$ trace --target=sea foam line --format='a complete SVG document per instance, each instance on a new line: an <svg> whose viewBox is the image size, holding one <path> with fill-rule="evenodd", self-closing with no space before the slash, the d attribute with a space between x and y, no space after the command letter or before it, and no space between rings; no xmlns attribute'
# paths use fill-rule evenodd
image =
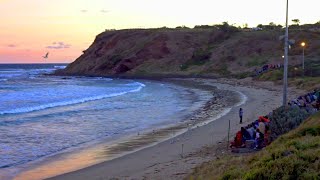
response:
<svg viewBox="0 0 320 180"><path fill-rule="evenodd" d="M90 101L99 100L111 97L120 96L128 93L139 92L141 89L145 87L145 85L141 83L135 83L139 85L139 87L135 89L123 92L109 94L91 97L84 98L75 100L60 102L56 102L38 106L22 108L14 109L15 110L4 111L0 112L0 115L9 114L14 114L31 112L45 109L50 108L64 106L68 105L79 104L84 103Z"/></svg>
<svg viewBox="0 0 320 180"><path fill-rule="evenodd" d="M239 102L234 106L237 107L241 105L245 104L248 98L246 95L239 91L234 91L237 92L240 96L240 100L241 98L240 102Z"/></svg>

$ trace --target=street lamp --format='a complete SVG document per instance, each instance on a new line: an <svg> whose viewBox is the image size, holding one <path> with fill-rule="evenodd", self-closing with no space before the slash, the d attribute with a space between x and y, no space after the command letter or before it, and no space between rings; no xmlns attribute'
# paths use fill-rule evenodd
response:
<svg viewBox="0 0 320 180"><path fill-rule="evenodd" d="M306 43L304 42L302 42L301 45L303 50L302 55L302 64L303 74L303 78L304 76L305 67L304 62L304 51Z"/></svg>
<svg viewBox="0 0 320 180"><path fill-rule="evenodd" d="M288 71L288 40L288 0L287 0L286 5L286 28L285 39L284 56L284 69L283 86L283 106L286 106L287 104L287 89L288 81L287 83Z"/></svg>

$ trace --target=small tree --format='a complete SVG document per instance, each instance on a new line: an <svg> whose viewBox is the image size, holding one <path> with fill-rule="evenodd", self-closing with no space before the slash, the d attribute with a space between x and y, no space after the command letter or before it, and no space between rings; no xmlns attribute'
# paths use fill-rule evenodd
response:
<svg viewBox="0 0 320 180"><path fill-rule="evenodd" d="M215 26L217 27L224 32L232 33L234 32L238 32L239 30L238 28L232 25L228 25L230 24L227 22L222 22L222 24L218 25Z"/></svg>
<svg viewBox="0 0 320 180"><path fill-rule="evenodd" d="M275 26L277 25L273 22L270 22L269 25L271 26Z"/></svg>
<svg viewBox="0 0 320 180"><path fill-rule="evenodd" d="M293 19L292 21L295 25L299 26L300 22L300 20L298 19Z"/></svg>
<svg viewBox="0 0 320 180"><path fill-rule="evenodd" d="M276 29L277 25L273 22L270 22L269 24L269 28L272 30Z"/></svg>
<svg viewBox="0 0 320 180"><path fill-rule="evenodd" d="M278 30L279 29L282 29L283 27L283 26L279 24L280 25L277 25Z"/></svg>

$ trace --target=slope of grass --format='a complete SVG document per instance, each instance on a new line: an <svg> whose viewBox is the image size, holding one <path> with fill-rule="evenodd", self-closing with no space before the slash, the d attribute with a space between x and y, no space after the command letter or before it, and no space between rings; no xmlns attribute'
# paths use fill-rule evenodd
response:
<svg viewBox="0 0 320 180"><path fill-rule="evenodd" d="M291 83L288 85L297 87L301 89L305 89L309 91L312 91L313 89L320 88L320 78L318 77L298 77L300 78L296 78L290 79L289 83Z"/></svg>
<svg viewBox="0 0 320 180"><path fill-rule="evenodd" d="M192 174L185 179L245 179L249 180L262 179L320 179L320 112L319 112L306 120L297 128L284 135L281 136L268 147L257 153L250 155L241 156L229 155L218 160L215 160L204 164L196 168Z"/></svg>

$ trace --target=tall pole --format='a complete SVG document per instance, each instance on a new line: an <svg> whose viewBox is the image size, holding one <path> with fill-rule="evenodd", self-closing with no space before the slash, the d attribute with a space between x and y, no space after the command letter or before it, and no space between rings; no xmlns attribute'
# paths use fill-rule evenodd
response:
<svg viewBox="0 0 320 180"><path fill-rule="evenodd" d="M287 0L286 9L286 26L285 39L285 43L284 52L285 50L284 57L284 69L283 86L283 106L286 106L287 102L287 93L288 79L287 81L288 75L288 0Z"/></svg>
<svg viewBox="0 0 320 180"><path fill-rule="evenodd" d="M230 120L229 120L228 133L228 140L227 149L229 149L229 145L230 143L229 139L230 133Z"/></svg>
<svg viewBox="0 0 320 180"><path fill-rule="evenodd" d="M304 47L303 45L303 50L302 57L303 55L302 60L302 66L303 72L303 76L304 78L305 71L304 58Z"/></svg>

